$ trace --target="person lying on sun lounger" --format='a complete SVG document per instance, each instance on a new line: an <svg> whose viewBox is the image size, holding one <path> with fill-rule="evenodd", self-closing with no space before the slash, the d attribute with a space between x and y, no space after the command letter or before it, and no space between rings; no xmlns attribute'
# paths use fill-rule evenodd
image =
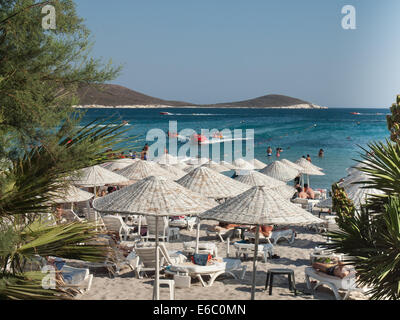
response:
<svg viewBox="0 0 400 320"><path fill-rule="evenodd" d="M260 228L259 231L263 236L267 238L271 236L272 230L273 232L274 227L272 226L263 225L263 226L258 227ZM250 228L250 232L256 233L256 227L255 227L251 229Z"/></svg>
<svg viewBox="0 0 400 320"><path fill-rule="evenodd" d="M219 225L215 226L214 229L216 231L224 231L234 229L234 228L239 226L240 225L232 224L231 224L220 222Z"/></svg>
<svg viewBox="0 0 400 320"><path fill-rule="evenodd" d="M311 265L315 270L320 271L329 275L338 277L343 279L344 278L350 274L350 270L341 262L339 261L335 263L327 263L315 262Z"/></svg>

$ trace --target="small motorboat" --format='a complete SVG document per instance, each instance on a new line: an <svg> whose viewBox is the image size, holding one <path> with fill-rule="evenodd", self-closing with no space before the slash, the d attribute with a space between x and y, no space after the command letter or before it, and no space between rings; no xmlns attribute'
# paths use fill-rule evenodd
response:
<svg viewBox="0 0 400 320"><path fill-rule="evenodd" d="M351 112L352 115L361 115L361 113L357 112Z"/></svg>
<svg viewBox="0 0 400 320"><path fill-rule="evenodd" d="M205 143L208 142L207 136L206 138L204 135L194 134L192 137L193 141L199 144Z"/></svg>
<svg viewBox="0 0 400 320"><path fill-rule="evenodd" d="M169 115L169 116L174 114L167 112L160 112L161 115Z"/></svg>

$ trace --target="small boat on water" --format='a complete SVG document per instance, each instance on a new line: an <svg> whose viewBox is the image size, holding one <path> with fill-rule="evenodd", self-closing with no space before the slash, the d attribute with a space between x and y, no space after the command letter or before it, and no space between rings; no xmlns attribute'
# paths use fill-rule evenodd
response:
<svg viewBox="0 0 400 320"><path fill-rule="evenodd" d="M203 135L199 134L194 134L192 137L192 141L198 143L198 144L207 143L208 141L207 137Z"/></svg>
<svg viewBox="0 0 400 320"><path fill-rule="evenodd" d="M351 112L352 115L361 115L361 113L357 112Z"/></svg>
<svg viewBox="0 0 400 320"><path fill-rule="evenodd" d="M160 112L161 115L174 115L172 113L166 112Z"/></svg>

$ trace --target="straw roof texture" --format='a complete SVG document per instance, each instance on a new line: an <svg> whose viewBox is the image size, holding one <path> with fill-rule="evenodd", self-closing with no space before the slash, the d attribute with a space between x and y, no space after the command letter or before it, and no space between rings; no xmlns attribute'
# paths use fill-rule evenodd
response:
<svg viewBox="0 0 400 320"><path fill-rule="evenodd" d="M249 189L249 186L237 181L206 167L201 166L201 167L195 169L190 172L185 176L176 182L188 189L198 193L208 198L219 199L227 198L235 196Z"/></svg>
<svg viewBox="0 0 400 320"><path fill-rule="evenodd" d="M304 169L304 168L297 164L293 162L286 159L282 159L281 161L280 159L280 162L297 170L301 173Z"/></svg>
<svg viewBox="0 0 400 320"><path fill-rule="evenodd" d="M213 161L209 161L209 162L201 166L209 168L217 172L221 172L230 171L230 169L220 164Z"/></svg>
<svg viewBox="0 0 400 320"><path fill-rule="evenodd" d="M282 197L286 199L292 198L296 191L294 188L284 183L283 181L277 180L264 174L260 173L256 171L243 171L244 174L236 176L234 179L248 185L252 187L257 186L264 186L268 189L271 189L276 192Z"/></svg>
<svg viewBox="0 0 400 320"><path fill-rule="evenodd" d="M128 183L129 181L127 178L111 171L101 167L102 166L93 166L91 167L85 168L79 171L76 177L70 177L74 185L86 187L103 186L107 184L115 184L115 185Z"/></svg>
<svg viewBox="0 0 400 320"><path fill-rule="evenodd" d="M94 197L94 194L80 189L73 186L69 186L64 192L60 191L53 195L56 197L52 200L56 203L67 203L80 202L87 201Z"/></svg>
<svg viewBox="0 0 400 320"><path fill-rule="evenodd" d="M264 187L254 187L249 190L233 198L229 199L224 203L199 215L200 219L221 221L231 223L255 225L304 225L316 223L323 223L322 220L314 216L305 210L280 197L277 193Z"/></svg>
<svg viewBox="0 0 400 320"><path fill-rule="evenodd" d="M157 162L159 164L170 164L170 165L179 163L179 161L177 157L170 154L164 154L158 157L159 158L154 159L154 162Z"/></svg>
<svg viewBox="0 0 400 320"><path fill-rule="evenodd" d="M191 158L184 162L189 165L200 166L209 162L211 160L207 158Z"/></svg>
<svg viewBox="0 0 400 320"><path fill-rule="evenodd" d="M300 158L294 163L302 167L303 169L302 173L304 174L311 175L325 175L324 173L319 170L321 170L323 169L314 165L309 161L303 158Z"/></svg>
<svg viewBox="0 0 400 320"><path fill-rule="evenodd" d="M253 187L256 186L264 186L268 189L275 188L277 187L287 185L283 181L275 179L271 177L256 171L239 171L240 174L234 178L235 180Z"/></svg>
<svg viewBox="0 0 400 320"><path fill-rule="evenodd" d="M247 161L252 165L254 166L254 169L260 170L265 168L268 165L264 163L257 159L255 159Z"/></svg>
<svg viewBox="0 0 400 320"><path fill-rule="evenodd" d="M188 165L187 164L183 162L178 162L180 163L173 164L171 165L183 171L187 168L188 168Z"/></svg>
<svg viewBox="0 0 400 320"><path fill-rule="evenodd" d="M139 159L131 159L125 158L127 159L120 159L102 164L100 166L108 170L113 171L120 170L136 162L137 161L142 161Z"/></svg>
<svg viewBox="0 0 400 320"><path fill-rule="evenodd" d="M286 182L292 180L299 175L299 171L287 165L286 165L279 161L275 161L267 166L267 167L259 171L262 173L278 180L284 181Z"/></svg>
<svg viewBox="0 0 400 320"><path fill-rule="evenodd" d="M237 159L233 162L233 165L236 170L253 170L255 169L254 165L241 158ZM264 165L263 169L265 167Z"/></svg>
<svg viewBox="0 0 400 320"><path fill-rule="evenodd" d="M186 172L178 168L177 166L165 164L159 164L159 166L163 169L167 171L174 176L175 176L175 180L177 180L181 178L187 174Z"/></svg>
<svg viewBox="0 0 400 320"><path fill-rule="evenodd" d="M236 169L235 168L232 163L230 163L226 161L223 160L219 162L219 163L230 170Z"/></svg>
<svg viewBox="0 0 400 320"><path fill-rule="evenodd" d="M162 176L173 180L177 178L171 173L167 171L160 167L157 163L150 161L139 161L123 169L117 171L115 172L127 178L131 181L136 182L150 176Z"/></svg>
<svg viewBox="0 0 400 320"><path fill-rule="evenodd" d="M103 213L136 214L141 215L166 216L189 215L196 215L209 209L217 205L215 201L204 197L189 190L174 182L163 177L157 177L151 176L121 190L112 193L102 198L95 199L92 206L98 211Z"/></svg>

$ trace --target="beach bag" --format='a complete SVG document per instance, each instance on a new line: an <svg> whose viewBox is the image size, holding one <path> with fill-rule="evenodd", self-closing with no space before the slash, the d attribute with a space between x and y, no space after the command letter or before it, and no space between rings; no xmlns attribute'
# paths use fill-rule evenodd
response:
<svg viewBox="0 0 400 320"><path fill-rule="evenodd" d="M209 254L194 254L192 257L192 262L197 265L204 266L206 266L209 260L210 261L212 258L213 257Z"/></svg>

